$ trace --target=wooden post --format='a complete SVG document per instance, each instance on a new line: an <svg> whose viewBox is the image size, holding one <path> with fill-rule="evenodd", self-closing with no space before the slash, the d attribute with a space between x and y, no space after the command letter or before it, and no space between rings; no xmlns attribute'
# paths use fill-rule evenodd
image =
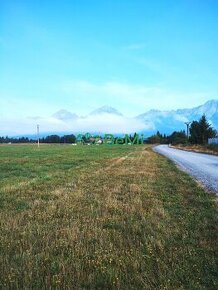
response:
<svg viewBox="0 0 218 290"><path fill-rule="evenodd" d="M38 145L38 149L40 145L39 136L39 125L37 123L37 133Z"/></svg>

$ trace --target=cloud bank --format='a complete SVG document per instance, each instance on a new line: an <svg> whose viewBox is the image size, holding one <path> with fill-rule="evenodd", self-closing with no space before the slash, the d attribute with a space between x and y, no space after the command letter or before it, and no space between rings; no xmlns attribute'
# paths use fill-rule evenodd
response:
<svg viewBox="0 0 218 290"><path fill-rule="evenodd" d="M49 132L50 133L60 132L77 133L82 132L109 133L115 133L119 134L126 133L132 133L140 131L144 129L152 129L152 124L148 123L146 124L139 120L132 118L123 117L105 113L106 114L94 115L89 115L86 117L81 117L76 119L64 120L60 120L53 117L45 118L35 117L29 118L11 119L7 120L5 119L0 120L1 122L0 135L13 135L32 134L36 134L36 127L38 123L40 126L40 132L43 133Z"/></svg>

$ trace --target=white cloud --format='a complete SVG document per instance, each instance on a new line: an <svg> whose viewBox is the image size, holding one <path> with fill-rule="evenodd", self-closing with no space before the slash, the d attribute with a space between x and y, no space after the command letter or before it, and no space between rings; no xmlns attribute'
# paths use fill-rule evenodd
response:
<svg viewBox="0 0 218 290"><path fill-rule="evenodd" d="M75 130L79 127L79 131L85 132L84 131L92 132L93 130L98 132L113 133L130 133L139 131L143 129L150 129L150 125L143 124L142 122L135 119L128 118L120 116L117 116L109 114L100 114L102 115L90 116L86 117L88 118L79 119L75 122L74 126Z"/></svg>
<svg viewBox="0 0 218 290"><path fill-rule="evenodd" d="M80 108L84 106L89 109L94 109L99 106L108 105L115 107L120 110L125 114L130 116L134 116L147 109L152 107L151 103L154 99L154 96L160 96L162 90L158 87L150 87L142 85L132 85L127 83L117 82L107 82L98 84L90 82L84 81L79 81L71 80L73 81L64 82L62 86L63 94L70 96L71 95L74 102L79 104Z"/></svg>
<svg viewBox="0 0 218 290"><path fill-rule="evenodd" d="M78 108L84 107L90 110L94 109L97 107L105 105L109 105L114 107L121 111L124 115L133 116L144 112L151 109L170 110L181 108L190 108L202 104L211 98L211 93L207 92L184 92L179 92L168 89L163 85L149 86L142 84L131 84L123 82L115 82L115 81L100 83L99 84L85 81L72 80L62 83L62 89L64 94L71 96L74 102L78 101Z"/></svg>
<svg viewBox="0 0 218 290"><path fill-rule="evenodd" d="M151 109L169 110L181 108L191 108L199 105L210 99L211 95L207 93L196 92L180 93L170 91L161 86L148 86L141 84L132 84L121 82L113 82L95 83L84 81L73 80L62 83L60 88L59 86L60 96L63 95L58 104L54 101L44 102L44 104L42 99L39 104L35 101L28 102L28 100L4 97L0 101L0 120L1 124L0 131L0 135L5 135L30 134L35 133L37 123L39 123L42 132L60 132L67 131L71 132L88 131L93 131L127 133L147 129L151 130L155 129L152 122L144 124L132 118L141 113L144 113ZM116 108L128 118L124 117L107 115L95 116L90 116L73 121L65 122L52 118L36 118L33 116L46 116L50 115L59 109L64 108L79 115L83 114L86 115L93 110L104 105L108 105ZM184 118L177 121L186 121ZM3 112L9 111L7 115ZM12 119L12 115L17 116Z"/></svg>
<svg viewBox="0 0 218 290"><path fill-rule="evenodd" d="M82 132L117 133L130 133L137 132L144 129L152 129L152 124L149 123L147 124L135 119L123 117L105 113L100 115L90 115L84 118L79 118L76 120L70 120L64 121L53 118L28 118L4 120L5 119L0 120L2 125L0 129L0 135L7 135L32 134L36 134L36 127L39 123L41 133L46 132L70 132L75 133Z"/></svg>
<svg viewBox="0 0 218 290"><path fill-rule="evenodd" d="M29 118L3 118L3 116L0 120L1 124L0 131L0 135L10 135L31 134L35 134L36 132L36 128L37 124L40 124L40 129L42 132L53 131L59 131L63 130L67 127L65 123L61 121L54 118L37 118L37 120Z"/></svg>

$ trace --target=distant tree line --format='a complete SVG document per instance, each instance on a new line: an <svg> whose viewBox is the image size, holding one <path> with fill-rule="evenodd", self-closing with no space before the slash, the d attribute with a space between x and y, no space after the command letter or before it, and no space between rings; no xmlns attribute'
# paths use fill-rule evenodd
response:
<svg viewBox="0 0 218 290"><path fill-rule="evenodd" d="M30 138L24 137L14 138L6 136L7 137L0 137L0 143L32 143L36 142L36 140L28 139Z"/></svg>
<svg viewBox="0 0 218 290"><path fill-rule="evenodd" d="M72 134L70 135L59 136L57 135L50 135L46 137L42 138L40 138L40 142L43 143L69 143L71 144L76 142L76 136Z"/></svg>
<svg viewBox="0 0 218 290"><path fill-rule="evenodd" d="M74 143L76 142L76 138L75 135L71 134L72 135L57 136L59 135L51 135L41 138L40 139L40 143ZM7 136L5 137L0 137L0 143L36 143L37 141L37 140L26 137L12 138Z"/></svg>
<svg viewBox="0 0 218 290"><path fill-rule="evenodd" d="M185 131L178 131L180 132L175 131L170 135L168 136L161 134L158 130L157 133L151 136L147 139L147 143L154 144L175 144L173 145L180 144L186 144L188 141Z"/></svg>
<svg viewBox="0 0 218 290"><path fill-rule="evenodd" d="M208 139L216 137L217 131L211 126L207 120L205 115L203 115L200 119L199 121L193 121L190 126L189 135L189 139L187 136L184 130L180 131L174 131L171 135L167 136L164 134L163 136L158 130L157 133L151 136L147 139L147 142L153 144L159 143L160 144L174 144L172 145L181 144L189 144L187 143L204 145L208 143Z"/></svg>

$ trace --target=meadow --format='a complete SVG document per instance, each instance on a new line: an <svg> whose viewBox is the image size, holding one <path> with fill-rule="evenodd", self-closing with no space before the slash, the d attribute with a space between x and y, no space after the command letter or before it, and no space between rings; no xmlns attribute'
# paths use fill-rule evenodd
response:
<svg viewBox="0 0 218 290"><path fill-rule="evenodd" d="M217 200L214 194L207 192L189 176L181 171L169 160L153 152L150 146L125 146L121 145L83 146L59 145L43 145L38 149L36 145L0 145L0 289L68 289L72 290L89 289L185 289L218 289L217 264L217 226L218 222L217 207Z"/></svg>

